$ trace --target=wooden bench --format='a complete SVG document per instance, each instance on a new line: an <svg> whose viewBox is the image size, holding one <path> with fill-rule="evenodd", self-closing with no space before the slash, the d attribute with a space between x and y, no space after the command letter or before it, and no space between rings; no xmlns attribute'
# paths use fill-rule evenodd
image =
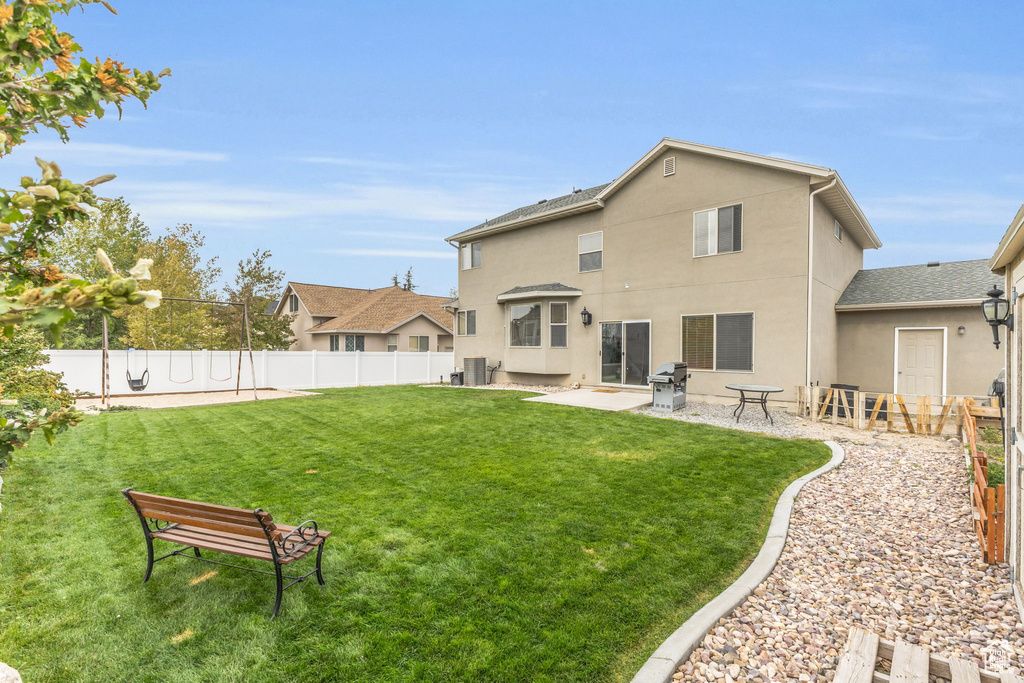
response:
<svg viewBox="0 0 1024 683"><path fill-rule="evenodd" d="M880 639L877 635L858 628L852 628L832 683L928 683L930 676L936 676L957 683L1024 683L1023 679L1009 671L995 672L982 670L971 661L956 657L947 659L931 655L925 648L903 641L892 642ZM878 670L879 660L890 662L888 674Z"/></svg>
<svg viewBox="0 0 1024 683"><path fill-rule="evenodd" d="M250 510L198 502L139 492L126 487L122 492L137 513L146 539L148 560L143 583L150 579L154 563L172 556L180 556L269 575L273 573L203 558L200 549L273 562L276 579L276 598L271 619L278 614L284 590L315 574L320 585L325 584L321 570L321 559L324 546L330 532L319 529L312 519L294 527L275 523L270 514L258 509ZM315 550L316 568L302 576L284 576L282 568ZM170 542L186 547L154 559L153 539ZM291 579L290 583L284 586L284 579ZM192 549L194 555L183 554Z"/></svg>

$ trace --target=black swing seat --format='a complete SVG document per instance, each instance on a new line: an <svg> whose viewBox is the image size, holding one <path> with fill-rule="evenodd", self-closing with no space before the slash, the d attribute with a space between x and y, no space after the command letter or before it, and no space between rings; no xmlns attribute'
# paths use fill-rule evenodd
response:
<svg viewBox="0 0 1024 683"><path fill-rule="evenodd" d="M126 371L126 378L130 388L133 391L144 391L148 385L149 377L149 372L147 368L139 379L132 378L130 371Z"/></svg>

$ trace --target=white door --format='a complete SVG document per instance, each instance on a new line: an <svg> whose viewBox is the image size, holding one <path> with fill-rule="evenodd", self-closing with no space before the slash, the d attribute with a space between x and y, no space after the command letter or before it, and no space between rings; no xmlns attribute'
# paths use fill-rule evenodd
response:
<svg viewBox="0 0 1024 683"><path fill-rule="evenodd" d="M943 377L943 353L944 329L897 329L896 393L912 396L932 396L944 394Z"/></svg>

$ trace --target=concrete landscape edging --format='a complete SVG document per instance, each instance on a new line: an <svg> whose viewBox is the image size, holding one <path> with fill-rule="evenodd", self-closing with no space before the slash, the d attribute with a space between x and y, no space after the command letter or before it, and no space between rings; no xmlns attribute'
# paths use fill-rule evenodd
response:
<svg viewBox="0 0 1024 683"><path fill-rule="evenodd" d="M669 683L677 669L690 655L721 618L729 614L738 606L770 575L782 553L787 538L789 523L797 495L807 483L839 466L845 458L845 451L834 441L824 441L832 452L832 457L828 463L792 482L784 491L775 507L764 544L752 563L736 581L694 614L661 644L632 679L630 683Z"/></svg>

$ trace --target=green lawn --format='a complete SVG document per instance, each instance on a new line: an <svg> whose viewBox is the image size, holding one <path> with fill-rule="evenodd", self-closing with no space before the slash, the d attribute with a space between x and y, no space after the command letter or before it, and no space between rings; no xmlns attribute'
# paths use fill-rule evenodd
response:
<svg viewBox="0 0 1024 683"><path fill-rule="evenodd" d="M96 416L62 436L52 449L36 443L6 471L0 537L0 659L20 670L26 681L627 681L661 640L740 573L759 548L776 499L788 482L828 461L828 448L817 442L784 440L636 415L523 402L521 392L394 387L329 391L322 397ZM287 590L279 619L270 621L274 578L174 557L156 564L152 581L141 584L146 549L136 516L118 491L124 487L241 507L262 507L287 524L313 518L333 533L324 553L325 587L310 581ZM214 568L220 573L193 586L189 582ZM312 569L312 557L291 568Z"/></svg>

